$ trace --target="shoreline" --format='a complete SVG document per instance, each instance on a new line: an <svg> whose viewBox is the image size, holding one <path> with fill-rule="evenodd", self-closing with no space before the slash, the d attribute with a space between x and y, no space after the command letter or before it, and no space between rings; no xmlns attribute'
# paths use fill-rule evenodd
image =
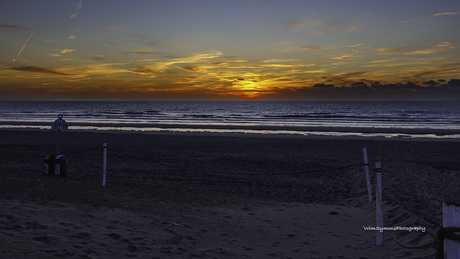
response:
<svg viewBox="0 0 460 259"><path fill-rule="evenodd" d="M398 139L432 139L439 140L443 139L450 140L460 140L460 129L409 128L373 127L322 127L312 126L308 127L302 126L273 126L251 125L229 125L207 124L157 124L135 123L72 123L68 122L69 130L80 131L122 132L148 132L153 134L170 132L179 134L184 133L223 134L278 135L295 135L311 137L344 137ZM37 122L0 121L0 130L13 130L17 129L40 130L45 130L50 127L51 123Z"/></svg>
<svg viewBox="0 0 460 259"><path fill-rule="evenodd" d="M218 132L214 131L210 132L203 130L190 131L186 130L182 131L164 130L152 131L130 130L120 130L110 129L106 130L86 129L70 129L69 132L65 132L61 133L61 137L68 134L79 133L83 134L116 135L133 135L156 136L198 137L211 137L250 138L275 139L293 139L343 141L364 141L407 142L417 142L456 143L460 142L460 138L423 136L423 134L413 137L406 135L397 136L372 134L368 135L358 134L352 135L342 134L301 134L279 133L265 133L237 132L226 131ZM0 128L0 132L35 132L48 133L54 136L58 135L56 133L44 128Z"/></svg>

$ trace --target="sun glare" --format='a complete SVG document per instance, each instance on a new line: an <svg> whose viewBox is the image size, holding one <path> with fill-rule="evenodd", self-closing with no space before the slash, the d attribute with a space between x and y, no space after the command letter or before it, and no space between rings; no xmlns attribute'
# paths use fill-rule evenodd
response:
<svg viewBox="0 0 460 259"><path fill-rule="evenodd" d="M237 94L239 95L243 98L248 99L253 99L259 97L268 93L270 88L269 83L266 81L244 80L238 80L234 85L236 89L237 89L239 93Z"/></svg>

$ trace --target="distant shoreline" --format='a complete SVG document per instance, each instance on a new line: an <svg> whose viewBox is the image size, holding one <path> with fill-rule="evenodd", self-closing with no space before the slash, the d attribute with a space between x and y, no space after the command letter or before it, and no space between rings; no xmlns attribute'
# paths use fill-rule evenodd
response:
<svg viewBox="0 0 460 259"><path fill-rule="evenodd" d="M460 130L452 129L416 128L366 127L345 127L293 126L259 125L238 125L232 124L228 125L214 124L158 124L154 123L150 124L144 123L109 123L79 122L73 123L68 122L69 129L73 131L91 131L114 132L150 132L154 133L163 132L179 133L228 134L275 135L293 135L317 137L354 137L395 139L399 138L408 139L434 139L438 140L445 139L460 140ZM51 127L51 123L47 122L27 121L0 121L0 129L22 129L45 130Z"/></svg>

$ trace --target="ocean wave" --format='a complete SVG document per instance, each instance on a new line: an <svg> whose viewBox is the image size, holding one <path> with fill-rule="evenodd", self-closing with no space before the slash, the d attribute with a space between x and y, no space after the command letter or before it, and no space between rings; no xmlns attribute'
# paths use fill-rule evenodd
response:
<svg viewBox="0 0 460 259"><path fill-rule="evenodd" d="M352 127L357 125L411 127L460 127L460 105L441 102L437 103L373 102L233 102L69 102L9 102L0 104L0 121L32 121L53 122L60 113L67 122L114 122L123 121L127 123L161 123L205 124L209 125L218 124L241 124L264 125L299 126L339 126Z"/></svg>
<svg viewBox="0 0 460 259"><path fill-rule="evenodd" d="M216 118L216 115L202 114L184 114L184 117L200 118Z"/></svg>

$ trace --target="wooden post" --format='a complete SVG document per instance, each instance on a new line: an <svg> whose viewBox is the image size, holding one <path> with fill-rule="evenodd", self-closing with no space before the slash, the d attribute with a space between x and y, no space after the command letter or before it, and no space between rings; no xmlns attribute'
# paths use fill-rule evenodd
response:
<svg viewBox="0 0 460 259"><path fill-rule="evenodd" d="M460 227L460 206L452 204L443 203L443 227ZM460 242L454 240L444 239L444 258L450 259L451 258L460 258ZM460 233L455 233L459 235Z"/></svg>
<svg viewBox="0 0 460 259"><path fill-rule="evenodd" d="M377 160L375 162L375 169L377 181L376 192L376 226L380 228L376 235L376 242L377 246L381 246L382 245L383 237L383 231L380 231L380 230L383 226L382 197L382 190L381 175L382 169L381 165L381 161Z"/></svg>
<svg viewBox="0 0 460 259"><path fill-rule="evenodd" d="M103 175L102 186L105 187L106 183L106 167L107 151L107 144L105 143L103 143Z"/></svg>
<svg viewBox="0 0 460 259"><path fill-rule="evenodd" d="M363 148L364 166L365 172L367 185L368 191L369 202L373 201L372 200L372 189L370 181L369 170L368 160L367 153L367 148L365 147Z"/></svg>

